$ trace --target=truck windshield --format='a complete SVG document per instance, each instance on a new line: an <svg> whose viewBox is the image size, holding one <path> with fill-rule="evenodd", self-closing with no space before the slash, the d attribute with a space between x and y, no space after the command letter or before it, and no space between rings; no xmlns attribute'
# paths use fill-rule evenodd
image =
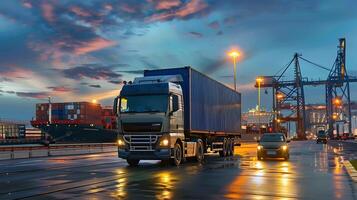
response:
<svg viewBox="0 0 357 200"><path fill-rule="evenodd" d="M277 134L265 134L267 135L263 135L261 139L261 142L284 142L285 140L283 135Z"/></svg>
<svg viewBox="0 0 357 200"><path fill-rule="evenodd" d="M131 96L121 97L120 100L120 112L123 113L133 113L154 112L166 112L168 104L168 95L138 95L136 96Z"/></svg>

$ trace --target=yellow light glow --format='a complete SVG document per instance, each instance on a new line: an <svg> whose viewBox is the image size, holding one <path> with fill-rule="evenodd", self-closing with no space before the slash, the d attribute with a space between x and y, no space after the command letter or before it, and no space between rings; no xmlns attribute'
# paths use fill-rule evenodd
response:
<svg viewBox="0 0 357 200"><path fill-rule="evenodd" d="M338 117L338 116L335 112L332 117L334 118L332 119L337 119Z"/></svg>
<svg viewBox="0 0 357 200"><path fill-rule="evenodd" d="M233 50L231 51L227 54L231 57L236 58L240 56L240 53L237 51Z"/></svg>
<svg viewBox="0 0 357 200"><path fill-rule="evenodd" d="M335 106L336 105L341 105L342 102L341 99L337 98L335 98L333 102Z"/></svg>
<svg viewBox="0 0 357 200"><path fill-rule="evenodd" d="M283 146L282 147L283 151L285 151L289 148L285 145Z"/></svg>
<svg viewBox="0 0 357 200"><path fill-rule="evenodd" d="M279 93L275 96L279 99L285 98L284 97L284 95L280 93Z"/></svg>
<svg viewBox="0 0 357 200"><path fill-rule="evenodd" d="M256 82L259 83L263 82L265 80L262 78L258 77L257 79L256 77Z"/></svg>
<svg viewBox="0 0 357 200"><path fill-rule="evenodd" d="M125 144L123 140L122 139L118 139L117 143L119 147L120 146L123 146Z"/></svg>
<svg viewBox="0 0 357 200"><path fill-rule="evenodd" d="M94 99L93 98L92 103L97 103L97 101L98 100Z"/></svg>
<svg viewBox="0 0 357 200"><path fill-rule="evenodd" d="M164 139L160 142L160 146L168 146L169 144L169 140L168 139Z"/></svg>
<svg viewBox="0 0 357 200"><path fill-rule="evenodd" d="M258 151L259 150L263 149L263 146L259 145L257 147Z"/></svg>

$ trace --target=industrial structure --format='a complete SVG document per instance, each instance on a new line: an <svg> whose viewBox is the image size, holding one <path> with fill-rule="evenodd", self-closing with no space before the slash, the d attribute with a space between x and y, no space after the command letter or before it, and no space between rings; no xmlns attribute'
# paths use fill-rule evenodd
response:
<svg viewBox="0 0 357 200"><path fill-rule="evenodd" d="M291 61L285 66L283 68L281 73L273 76L265 76L257 78L257 82L255 87L272 88L273 92L273 109L276 114L274 121L274 129L276 129L278 123L291 122L296 122L296 130L298 138L303 139L305 138L306 128L306 111L304 90L304 86L313 86L324 85L326 90L326 110L327 126L329 135L333 136L333 130L338 128L334 127L337 121L348 125L348 133L352 133L351 118L351 113L350 82L357 82L357 78L349 76L346 69L346 39L340 38L338 48L337 57L331 69L322 66L303 58L301 54L296 53ZM329 71L329 74L326 80L309 81L308 79L302 76L300 65L300 59L318 68ZM283 80L282 77L286 76L287 70L293 66L294 76L293 80Z"/></svg>

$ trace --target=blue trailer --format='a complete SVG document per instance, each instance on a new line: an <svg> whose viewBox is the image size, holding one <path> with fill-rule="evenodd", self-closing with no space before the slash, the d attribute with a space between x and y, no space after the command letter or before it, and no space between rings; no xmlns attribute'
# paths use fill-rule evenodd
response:
<svg viewBox="0 0 357 200"><path fill-rule="evenodd" d="M124 85L119 96L115 100L114 107L118 117L119 130L118 143L118 156L126 159L130 165L137 165L140 160L150 159L171 160L178 166L186 157L196 157L197 161L202 161L207 151L219 152L220 156L231 156L234 152L234 147L238 142L241 131L241 94L211 78L189 67L152 70L144 70L144 77L136 78L133 83Z"/></svg>

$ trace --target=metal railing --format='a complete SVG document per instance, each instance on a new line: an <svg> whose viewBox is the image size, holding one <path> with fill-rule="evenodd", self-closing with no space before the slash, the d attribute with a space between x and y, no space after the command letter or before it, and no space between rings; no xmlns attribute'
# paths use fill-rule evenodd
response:
<svg viewBox="0 0 357 200"><path fill-rule="evenodd" d="M85 144L53 144L48 146L38 145L6 145L0 146L0 160L8 159L27 158L39 157L54 156L60 156L69 155L99 153L112 152L116 152L116 143L87 143Z"/></svg>

